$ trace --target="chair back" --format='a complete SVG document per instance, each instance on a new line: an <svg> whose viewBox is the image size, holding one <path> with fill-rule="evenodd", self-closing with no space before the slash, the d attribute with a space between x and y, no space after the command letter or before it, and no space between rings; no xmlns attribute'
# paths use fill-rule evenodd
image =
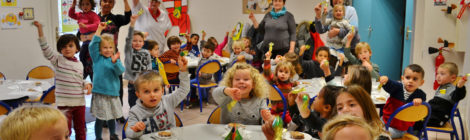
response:
<svg viewBox="0 0 470 140"><path fill-rule="evenodd" d="M222 69L220 62L217 60L210 60L206 62L199 67L198 68L196 72L196 79L199 79L199 74L200 72L210 74L218 74L215 77L216 81L214 82L218 83L221 79L221 67ZM197 84L198 82L198 86L199 84L199 80L198 80Z"/></svg>
<svg viewBox="0 0 470 140"><path fill-rule="evenodd" d="M216 107L212 112L209 117L207 121L207 124L220 124L221 116L221 109L220 107Z"/></svg>
<svg viewBox="0 0 470 140"><path fill-rule="evenodd" d="M183 127L183 125L182 121L179 116L175 113L174 114L176 125L178 127Z"/></svg>
<svg viewBox="0 0 470 140"><path fill-rule="evenodd" d="M6 80L6 76L1 72L0 73L0 80L3 80L1 79Z"/></svg>
<svg viewBox="0 0 470 140"><path fill-rule="evenodd" d="M166 73L178 73L179 71L179 66L176 64L168 63L164 63L164 69Z"/></svg>
<svg viewBox="0 0 470 140"><path fill-rule="evenodd" d="M462 135L461 139L464 140L465 140L465 136L464 132L465 132L462 122L460 111L459 112L458 106L459 102L456 102L451 110L449 120L450 120L450 124L448 126L447 124L442 127L427 127L426 130L429 131L434 131L439 132L450 133L452 138L455 136L456 139L459 140L459 135L457 132L457 128L456 124L454 120L454 117L457 117L459 120L459 122L461 130L461 135Z"/></svg>
<svg viewBox="0 0 470 140"><path fill-rule="evenodd" d="M422 102L422 104L418 106L414 106L413 103L408 103L395 110L392 114L387 121L385 125L386 130L388 131L388 130L393 118L403 121L408 122L415 122L420 121L424 119L423 128L423 130L420 130L419 137L423 131L424 133L425 138L427 138L426 126L431 114L431 109L430 105L426 102Z"/></svg>
<svg viewBox="0 0 470 140"><path fill-rule="evenodd" d="M38 66L30 70L28 74L27 75L26 80L29 80L30 78L37 79L50 79L55 77L55 73L53 69L51 67L42 65L44 66Z"/></svg>
<svg viewBox="0 0 470 140"><path fill-rule="evenodd" d="M287 110L288 106L287 105L287 101L286 97L284 97L283 93L281 91L276 85L272 84L271 87L271 89L269 93L268 99L271 101L282 101L283 103L283 112L282 119L284 120Z"/></svg>
<svg viewBox="0 0 470 140"><path fill-rule="evenodd" d="M6 115L11 111L11 107L7 104L3 102L0 101L0 115Z"/></svg>
<svg viewBox="0 0 470 140"><path fill-rule="evenodd" d="M55 102L55 85L53 86L46 91L44 91L42 96L41 97L40 102L44 103L45 104L54 104Z"/></svg>
<svg viewBox="0 0 470 140"><path fill-rule="evenodd" d="M127 138L126 135L125 131L126 131L128 124L128 120L127 118L123 126L122 133L122 139L126 139Z"/></svg>
<svg viewBox="0 0 470 140"><path fill-rule="evenodd" d="M222 50L222 57L230 58L230 53L228 51Z"/></svg>
<svg viewBox="0 0 470 140"><path fill-rule="evenodd" d="M314 101L317 96L316 94L315 96L310 99L309 102L309 107L311 107Z"/></svg>

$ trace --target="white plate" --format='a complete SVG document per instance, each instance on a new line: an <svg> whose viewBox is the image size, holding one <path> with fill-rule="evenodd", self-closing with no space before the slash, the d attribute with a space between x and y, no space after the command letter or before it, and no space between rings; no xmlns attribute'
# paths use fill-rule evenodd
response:
<svg viewBox="0 0 470 140"><path fill-rule="evenodd" d="M306 133L300 132L300 133L304 134L304 139L295 139L291 138L290 132L292 131L287 131L283 133L282 139L285 140L313 140L313 137Z"/></svg>
<svg viewBox="0 0 470 140"><path fill-rule="evenodd" d="M159 139L168 140L175 139L174 133L170 132L172 131L167 130L166 131L162 131L156 132L153 136L152 134L151 138L161 140ZM168 132L172 134L170 137L164 137L159 135L159 132Z"/></svg>

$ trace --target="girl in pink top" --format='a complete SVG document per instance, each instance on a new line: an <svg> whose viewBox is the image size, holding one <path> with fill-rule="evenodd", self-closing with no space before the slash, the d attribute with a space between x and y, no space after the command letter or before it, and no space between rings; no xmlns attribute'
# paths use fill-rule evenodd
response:
<svg viewBox="0 0 470 140"><path fill-rule="evenodd" d="M91 34L95 32L100 22L100 18L93 10L96 4L95 4L94 0L80 0L79 3L79 8L83 11L81 12L75 12L76 0L73 0L72 6L70 7L69 12L68 14L70 18L75 19L79 25L79 32L84 35L86 35Z"/></svg>

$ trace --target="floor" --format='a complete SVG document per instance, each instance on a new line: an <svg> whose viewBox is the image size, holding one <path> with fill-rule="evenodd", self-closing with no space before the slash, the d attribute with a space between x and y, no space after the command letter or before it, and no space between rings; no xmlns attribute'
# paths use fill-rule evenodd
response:
<svg viewBox="0 0 470 140"><path fill-rule="evenodd" d="M216 105L210 104L204 104L203 108L203 112L199 112L199 106L195 106L188 109L186 108L181 112L179 107L178 106L175 110L177 114L178 114L182 121L184 126L192 125L193 124L206 123L208 118L211 113L216 107ZM450 138L449 134L444 133L428 132L428 136L429 140L449 140ZM87 123L87 139L89 140L93 140L96 138L94 132L94 122L89 122L91 123ZM126 118L127 116L129 111L129 107L128 103L124 101L123 109L123 113ZM119 123L117 123L116 127L116 134L120 136L121 137L122 130L123 124ZM105 128L104 127L102 136L104 140L109 140L109 132L107 128ZM90 96L86 96L87 104L86 106L89 107L90 106L91 98L91 94ZM127 101L127 88L124 88L124 96L122 100ZM74 134L73 131L70 139L75 140ZM123 87L127 87L125 82Z"/></svg>

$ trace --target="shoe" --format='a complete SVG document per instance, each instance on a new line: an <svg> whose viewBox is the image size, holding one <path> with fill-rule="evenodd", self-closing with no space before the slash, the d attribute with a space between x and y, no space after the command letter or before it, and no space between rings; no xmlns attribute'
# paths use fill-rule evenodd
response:
<svg viewBox="0 0 470 140"><path fill-rule="evenodd" d="M118 135L114 134L112 135L110 135L110 140L119 140L119 139Z"/></svg>
<svg viewBox="0 0 470 140"><path fill-rule="evenodd" d="M126 121L127 120L123 118L125 117L120 117L122 118L118 118L117 121L120 123L124 124Z"/></svg>

